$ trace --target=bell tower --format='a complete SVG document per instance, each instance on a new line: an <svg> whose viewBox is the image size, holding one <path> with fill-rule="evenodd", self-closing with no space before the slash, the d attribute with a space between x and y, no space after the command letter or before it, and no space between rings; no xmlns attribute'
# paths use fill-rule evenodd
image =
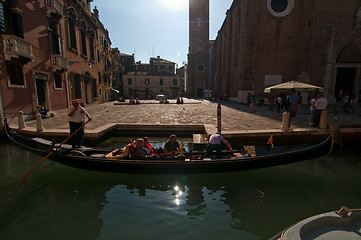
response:
<svg viewBox="0 0 361 240"><path fill-rule="evenodd" d="M209 0L189 0L189 44L188 55L187 78L187 90L189 95L195 97L203 97L203 91L209 88L209 19Z"/></svg>

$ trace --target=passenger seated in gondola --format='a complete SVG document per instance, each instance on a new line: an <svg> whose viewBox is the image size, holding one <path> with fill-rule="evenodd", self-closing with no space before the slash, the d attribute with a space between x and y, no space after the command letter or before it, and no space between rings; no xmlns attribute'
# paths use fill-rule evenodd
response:
<svg viewBox="0 0 361 240"><path fill-rule="evenodd" d="M110 159L116 159L129 158L129 149L130 151L128 144L127 146L121 149L115 149L115 150L111 152L106 155L105 154L105 158Z"/></svg>
<svg viewBox="0 0 361 240"><path fill-rule="evenodd" d="M138 139L136 142L135 152L133 156L132 155L132 159L143 159L149 157L151 155L151 151L144 147L144 140L142 139Z"/></svg>
<svg viewBox="0 0 361 240"><path fill-rule="evenodd" d="M129 144L121 149L115 149L115 150L111 152L106 155L105 154L105 158L110 159L122 159L122 158L126 159L130 159L131 156L134 155L135 151L135 141L131 141Z"/></svg>
<svg viewBox="0 0 361 240"><path fill-rule="evenodd" d="M176 153L180 147L180 146L177 140L176 135L172 134L170 137L170 139L165 143L164 148L164 152L168 155L176 155Z"/></svg>
<svg viewBox="0 0 361 240"><path fill-rule="evenodd" d="M149 142L149 138L147 137L145 137L143 138L144 142L144 146L148 151L149 153L154 155L157 151Z"/></svg>

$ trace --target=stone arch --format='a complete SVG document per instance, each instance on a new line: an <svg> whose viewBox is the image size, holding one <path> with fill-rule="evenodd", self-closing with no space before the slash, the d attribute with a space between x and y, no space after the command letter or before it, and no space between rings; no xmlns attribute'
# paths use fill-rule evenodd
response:
<svg viewBox="0 0 361 240"><path fill-rule="evenodd" d="M335 47L334 50L332 62L333 66L333 76L331 80L330 96L334 96L336 100L340 100L340 97L345 93L343 92L348 91L352 94L357 94L361 87L361 31L353 31L353 32L340 41Z"/></svg>

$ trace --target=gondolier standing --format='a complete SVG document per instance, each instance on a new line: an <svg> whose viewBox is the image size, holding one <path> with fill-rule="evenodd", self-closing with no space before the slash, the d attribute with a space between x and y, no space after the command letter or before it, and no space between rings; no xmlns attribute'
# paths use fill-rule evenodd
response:
<svg viewBox="0 0 361 240"><path fill-rule="evenodd" d="M83 128L77 132L70 140L73 148L80 147L84 133L84 129L82 126L84 122L86 116L90 122L92 120L90 116L86 110L81 106L80 106L80 101L75 99L71 101L72 105L67 111L69 123L70 131L70 135L71 135L77 130L80 128Z"/></svg>

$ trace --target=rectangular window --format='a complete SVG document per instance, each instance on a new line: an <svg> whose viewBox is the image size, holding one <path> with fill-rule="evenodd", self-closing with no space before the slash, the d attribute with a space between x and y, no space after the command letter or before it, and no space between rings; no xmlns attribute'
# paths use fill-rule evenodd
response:
<svg viewBox="0 0 361 240"><path fill-rule="evenodd" d="M173 81L173 86L177 86L178 84L178 79L174 78Z"/></svg>
<svg viewBox="0 0 361 240"><path fill-rule="evenodd" d="M13 14L12 17L14 31L14 35L15 35L21 38L24 38L23 29L23 23L22 16L18 14Z"/></svg>
<svg viewBox="0 0 361 240"><path fill-rule="evenodd" d="M54 73L54 83L55 89L62 89L62 78L60 73Z"/></svg>
<svg viewBox="0 0 361 240"><path fill-rule="evenodd" d="M73 49L77 50L76 34L75 25L75 18L74 16L70 16L68 17L69 27L70 43L70 47Z"/></svg>
<svg viewBox="0 0 361 240"><path fill-rule="evenodd" d="M5 20L4 9L3 4L4 3L0 2L0 34L6 34L5 24Z"/></svg>
<svg viewBox="0 0 361 240"><path fill-rule="evenodd" d="M107 79L107 78L106 74L103 74L103 78L104 84L108 84Z"/></svg>
<svg viewBox="0 0 361 240"><path fill-rule="evenodd" d="M160 79L160 84L162 87L163 83L163 79Z"/></svg>
<svg viewBox="0 0 361 240"><path fill-rule="evenodd" d="M89 40L90 57L90 59L94 61L95 60L94 53L94 38L92 37L90 37Z"/></svg>
<svg viewBox="0 0 361 240"><path fill-rule="evenodd" d="M98 78L100 84L101 82L101 74L102 73L98 72Z"/></svg>
<svg viewBox="0 0 361 240"><path fill-rule="evenodd" d="M7 64L7 69L9 85L20 86L25 86L24 76L23 75L23 66Z"/></svg>
<svg viewBox="0 0 361 240"><path fill-rule="evenodd" d="M150 79L145 79L145 85L150 85Z"/></svg>
<svg viewBox="0 0 361 240"><path fill-rule="evenodd" d="M81 52L83 56L87 56L87 51L86 40L85 31L83 30L80 31L81 45Z"/></svg>
<svg viewBox="0 0 361 240"><path fill-rule="evenodd" d="M132 85L132 79L128 79L128 85Z"/></svg>

